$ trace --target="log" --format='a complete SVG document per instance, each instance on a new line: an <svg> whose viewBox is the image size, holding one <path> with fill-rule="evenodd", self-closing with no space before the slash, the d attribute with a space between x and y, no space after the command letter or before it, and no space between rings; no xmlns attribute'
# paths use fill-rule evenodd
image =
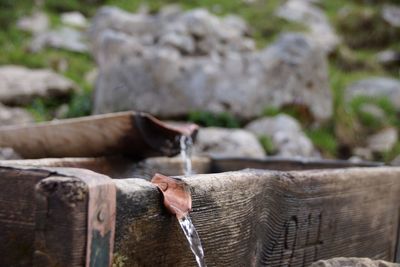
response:
<svg viewBox="0 0 400 267"><path fill-rule="evenodd" d="M307 266L318 260L336 257L365 257L390 261L395 260L398 241L400 206L400 168L390 167L358 168L283 172L279 171L251 170L213 174L206 174L183 177L184 181L190 186L193 199L191 217L199 233L205 252L205 260L208 266ZM99 174L79 169L16 167L2 166L0 170L0 221L2 225L0 233L1 246L0 255L6 266L55 266L84 266L87 240L88 196L78 177ZM174 216L170 215L163 206L162 195L154 185L142 179L113 179L117 189L116 225L114 253L114 266L197 266L186 240ZM34 184L40 181L37 187L39 192L37 202L32 201ZM28 247L28 250L16 251L12 248ZM28 255L35 251L33 260Z"/></svg>
<svg viewBox="0 0 400 267"><path fill-rule="evenodd" d="M94 157L124 154L131 157L140 158L163 155L171 156L180 152L179 136L190 135L194 137L198 128L194 125L172 126L165 124L151 116L143 113L125 112L112 114L92 116L75 119L61 120L29 125L0 127L0 147L11 147L24 158L28 159L56 157Z"/></svg>
<svg viewBox="0 0 400 267"><path fill-rule="evenodd" d="M208 266L309 266L313 261L335 257L368 257L373 259L394 260L399 226L400 194L400 168L352 168L348 169L282 172L251 170L217 174L197 175L183 179L191 186L193 203L192 219L199 233L205 252L205 259ZM117 187L117 225L115 250L116 254L114 260L127 266L197 266L175 218L167 213L161 204L160 194L154 186L142 180L133 179L115 180Z"/></svg>

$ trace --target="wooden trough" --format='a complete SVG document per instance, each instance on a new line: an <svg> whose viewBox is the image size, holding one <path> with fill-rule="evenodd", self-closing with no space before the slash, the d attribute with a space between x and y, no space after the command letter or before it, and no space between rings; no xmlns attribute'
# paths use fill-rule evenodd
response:
<svg viewBox="0 0 400 267"><path fill-rule="evenodd" d="M195 159L195 168L205 173L181 178L191 189L193 210L190 215L199 233L204 249L207 266L307 266L317 260L335 257L365 257L399 262L400 168L351 163L338 161L308 161L273 159L257 160L221 159ZM170 171L172 175L179 172L177 160L164 158L146 159L140 162L129 157L122 157L38 159L0 162L0 266L113 266L117 267L152 266L197 266L176 219L167 212L162 203L162 195L155 185L142 178L161 170ZM134 156L147 155L146 151L137 151ZM154 154L157 149L153 146L146 146ZM47 156L48 150L42 150L43 155ZM0 129L0 144L3 135ZM144 169L146 175L139 175ZM258 168L240 170L247 167Z"/></svg>

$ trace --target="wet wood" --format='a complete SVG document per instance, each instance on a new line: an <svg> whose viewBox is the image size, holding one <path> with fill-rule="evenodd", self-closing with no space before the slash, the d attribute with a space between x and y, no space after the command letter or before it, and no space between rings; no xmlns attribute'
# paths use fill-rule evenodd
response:
<svg viewBox="0 0 400 267"><path fill-rule="evenodd" d="M295 171L291 172L251 171L201 175L183 179L192 187L193 209L191 217L200 235L205 251L205 258L208 266L308 266L316 260L337 257L365 257L394 261L399 223L400 197L400 168L382 168L354 168L338 170ZM117 202L116 262L123 263L127 266L197 266L175 218L167 213L163 207L160 194L154 186L142 180L127 179L115 181L118 189Z"/></svg>
<svg viewBox="0 0 400 267"><path fill-rule="evenodd" d="M161 155L173 155L180 152L179 137L183 134L191 135L196 133L197 128L193 126L187 126L179 128L166 125L149 115L141 113L129 112L111 114L94 116L81 118L48 122L39 124L18 126L6 126L0 128L0 146L5 147L11 147L24 158L29 159L52 157L93 157L124 154L133 157L140 158Z"/></svg>

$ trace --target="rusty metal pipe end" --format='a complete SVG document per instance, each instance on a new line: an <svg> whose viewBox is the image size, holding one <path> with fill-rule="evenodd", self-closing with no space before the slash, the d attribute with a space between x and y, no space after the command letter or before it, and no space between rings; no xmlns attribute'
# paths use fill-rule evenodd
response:
<svg viewBox="0 0 400 267"><path fill-rule="evenodd" d="M164 199L163 201L164 205L170 213L176 215L177 218L180 219L187 215L192 208L192 202L190 190L187 184L181 180L172 178L161 174L156 173L153 177L151 181L154 184L160 189L163 195Z"/></svg>

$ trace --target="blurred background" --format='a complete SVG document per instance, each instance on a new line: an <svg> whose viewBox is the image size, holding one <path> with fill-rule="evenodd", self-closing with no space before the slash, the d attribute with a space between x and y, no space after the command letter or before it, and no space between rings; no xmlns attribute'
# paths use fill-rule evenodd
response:
<svg viewBox="0 0 400 267"><path fill-rule="evenodd" d="M400 105L400 1L379 0L202 0L182 1L162 0L140 1L116 0L38 0L34 1L12 0L0 0L0 124L5 125L67 118L127 110L145 111L165 120L192 121L204 127L199 140L202 152L220 155L258 157L266 156L334 158L357 160L377 160L400 165L399 117Z"/></svg>

